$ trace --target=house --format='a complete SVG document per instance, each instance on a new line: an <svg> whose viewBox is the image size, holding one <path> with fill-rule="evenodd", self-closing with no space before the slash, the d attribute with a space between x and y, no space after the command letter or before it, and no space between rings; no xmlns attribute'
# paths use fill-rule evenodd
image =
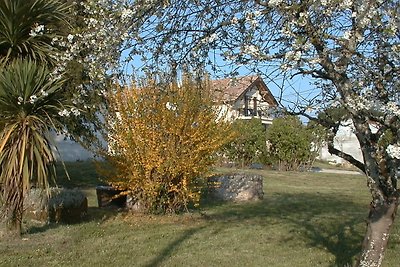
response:
<svg viewBox="0 0 400 267"><path fill-rule="evenodd" d="M229 78L211 81L211 86L214 93L215 102L221 104L222 111L225 112L229 120L242 119L260 118L262 122L265 126L272 124L274 117L274 113L278 107L278 103L260 76L245 76L244 77L234 78Z"/></svg>

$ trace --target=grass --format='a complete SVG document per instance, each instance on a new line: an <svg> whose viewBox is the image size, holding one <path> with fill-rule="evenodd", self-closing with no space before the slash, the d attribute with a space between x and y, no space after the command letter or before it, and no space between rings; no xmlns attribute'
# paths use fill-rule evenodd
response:
<svg viewBox="0 0 400 267"><path fill-rule="evenodd" d="M359 171L359 169L354 166L349 164L350 163L344 164L331 164L327 161L320 160L316 160L313 165L313 167L324 169L337 169L344 170Z"/></svg>
<svg viewBox="0 0 400 267"><path fill-rule="evenodd" d="M80 177L80 185L88 183L85 190L89 199L89 215L86 221L79 224L69 225L48 225L40 227L30 227L21 240L0 240L0 266L106 266L110 265L147 266L305 266L343 266L354 262L359 251L365 228L365 219L368 209L369 197L364 178L360 175L344 175L317 173L282 172L258 170L245 171L264 175L264 200L251 203L204 203L201 210L188 214L169 216L134 215L114 210L97 208L95 192L92 186L94 176ZM393 229L383 266L397 266L400 259L398 252L400 248L400 226L398 222ZM220 172L233 171L219 168ZM85 171L81 167L80 176Z"/></svg>
<svg viewBox="0 0 400 267"><path fill-rule="evenodd" d="M105 183L99 176L97 172L97 168L101 162L85 161L77 161L75 162L65 162L64 167L62 164L58 164L56 169L57 173L56 185L69 188L81 187L79 188L87 188L94 187ZM68 179L67 172L69 176Z"/></svg>

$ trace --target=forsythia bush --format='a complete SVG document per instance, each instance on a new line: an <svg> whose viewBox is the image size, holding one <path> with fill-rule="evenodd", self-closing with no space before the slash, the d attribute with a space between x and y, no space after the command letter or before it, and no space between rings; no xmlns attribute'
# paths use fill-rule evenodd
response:
<svg viewBox="0 0 400 267"><path fill-rule="evenodd" d="M187 208L188 203L198 204L201 192L201 184L215 159L213 155L218 149L228 141L231 135L230 125L221 118L220 111L213 106L210 88L205 81L198 82L186 77L180 85L173 83L166 85L157 85L155 81L148 81L144 86L127 88L117 88L116 93L109 96L110 111L108 118L108 132L110 148L107 158L112 167L113 174L108 176L110 184L117 188L126 190L141 206L146 211L156 213L176 212Z"/></svg>

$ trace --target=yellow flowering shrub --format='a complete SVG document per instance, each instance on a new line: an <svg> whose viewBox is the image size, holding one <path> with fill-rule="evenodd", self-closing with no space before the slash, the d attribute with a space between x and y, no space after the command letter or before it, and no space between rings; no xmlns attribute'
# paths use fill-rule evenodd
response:
<svg viewBox="0 0 400 267"><path fill-rule="evenodd" d="M116 93L109 96L110 110L108 121L109 152L106 158L113 168L108 177L110 184L120 189L126 190L147 212L162 213L176 212L187 208L188 203L198 204L201 192L201 186L206 177L210 167L215 161L215 152L230 139L231 133L230 124L223 120L219 110L213 105L209 83L205 81L194 81L186 76L180 85L176 83L161 86L150 80L142 87L117 88Z"/></svg>

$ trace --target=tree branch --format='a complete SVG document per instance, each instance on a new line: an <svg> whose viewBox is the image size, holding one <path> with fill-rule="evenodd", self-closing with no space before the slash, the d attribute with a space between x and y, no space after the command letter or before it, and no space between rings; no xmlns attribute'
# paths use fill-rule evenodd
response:
<svg viewBox="0 0 400 267"><path fill-rule="evenodd" d="M328 143L328 152L344 159L350 163L355 166L359 169L364 173L366 174L366 172L365 165L361 162L356 159L351 155L344 152L340 150L335 148L333 144L333 140L329 140Z"/></svg>

